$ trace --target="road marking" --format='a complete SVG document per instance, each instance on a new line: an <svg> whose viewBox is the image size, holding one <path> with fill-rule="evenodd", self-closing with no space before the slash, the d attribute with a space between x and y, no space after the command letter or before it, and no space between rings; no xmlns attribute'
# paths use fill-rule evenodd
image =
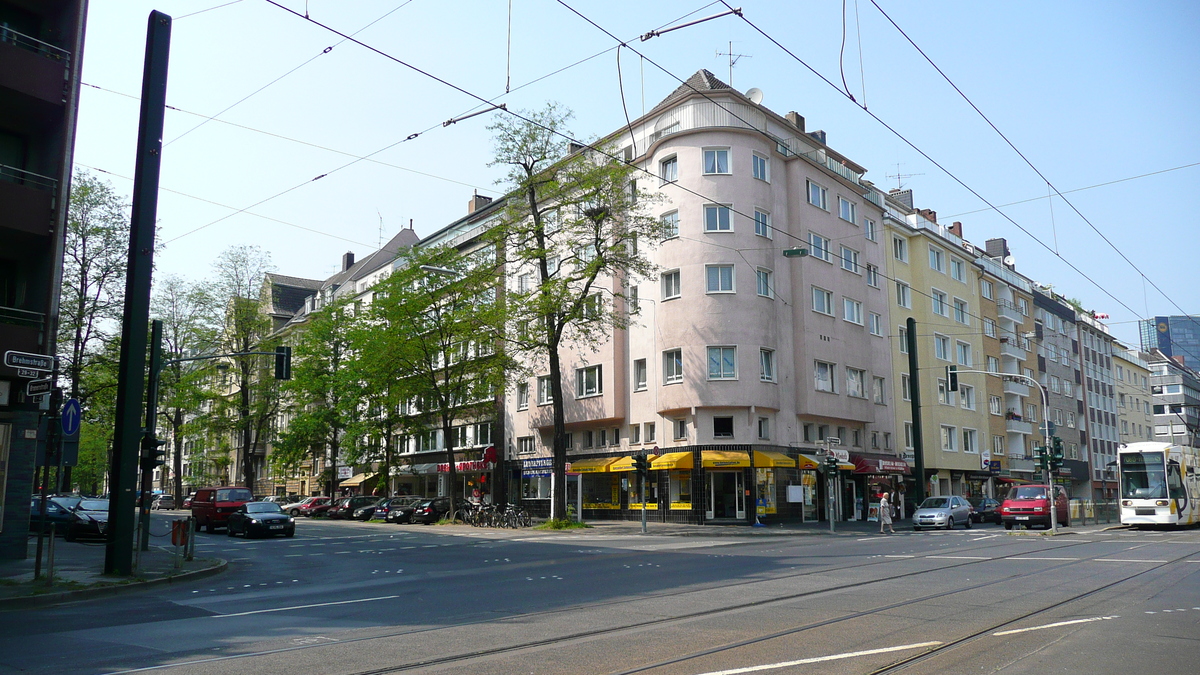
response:
<svg viewBox="0 0 1200 675"><path fill-rule="evenodd" d="M1135 563L1166 563L1166 560L1152 560L1130 559L1097 559L1096 562L1112 562Z"/></svg>
<svg viewBox="0 0 1200 675"><path fill-rule="evenodd" d="M917 556L909 555L885 555L882 557L889 558L913 558Z"/></svg>
<svg viewBox="0 0 1200 675"><path fill-rule="evenodd" d="M1112 616L1106 616L1058 622L1040 626L1004 631L996 632L991 635L995 636L1003 636L1069 625L1080 624L1108 620L1119 618L1119 616L1114 615Z"/></svg>
<svg viewBox="0 0 1200 675"><path fill-rule="evenodd" d="M282 557L302 557L305 555L303 554L286 554Z"/></svg>
<svg viewBox="0 0 1200 675"><path fill-rule="evenodd" d="M700 675L731 675L783 668L807 664L840 660L858 657L907 650L926 648L940 645L944 643L937 641L927 642L884 648L817 657L784 662L709 672Z"/></svg>
<svg viewBox="0 0 1200 675"><path fill-rule="evenodd" d="M1080 558L1068 557L1042 557L1025 556L1021 557L1014 557L1009 559L1014 560L1023 560L1046 561L1076 561Z"/></svg>
<svg viewBox="0 0 1200 675"><path fill-rule="evenodd" d="M930 556L925 556L926 558L933 559L951 559L974 560L989 560L993 559L989 557L971 556L944 556L932 555Z"/></svg>
<svg viewBox="0 0 1200 675"><path fill-rule="evenodd" d="M371 598L366 598L354 600L340 601L296 606L249 611L236 613L212 615L211 618L221 618L243 616L267 613L297 610L302 609L360 603L367 602L399 598L399 595L390 595Z"/></svg>

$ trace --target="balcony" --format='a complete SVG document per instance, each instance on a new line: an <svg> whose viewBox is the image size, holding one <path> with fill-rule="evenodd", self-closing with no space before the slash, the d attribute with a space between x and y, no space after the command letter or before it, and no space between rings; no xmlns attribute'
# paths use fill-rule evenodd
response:
<svg viewBox="0 0 1200 675"><path fill-rule="evenodd" d="M1005 422L1006 433L1014 433L1024 435L1032 435L1034 432L1033 424L1022 420L1009 418Z"/></svg>
<svg viewBox="0 0 1200 675"><path fill-rule="evenodd" d="M1014 304L1005 300L997 300L997 306L999 315L1001 319L1008 319L1018 323L1023 323L1026 317L1022 314Z"/></svg>
<svg viewBox="0 0 1200 675"><path fill-rule="evenodd" d="M1012 457L1007 461L1010 471L1015 472L1020 472L1031 473L1035 471L1036 466L1034 461L1030 458L1016 457Z"/></svg>
<svg viewBox="0 0 1200 675"><path fill-rule="evenodd" d="M1022 397L1028 397L1031 390L1029 386L1020 382L1008 380L1006 379L1003 383L1003 392L1006 394L1010 394Z"/></svg>
<svg viewBox="0 0 1200 675"><path fill-rule="evenodd" d="M70 71L70 53L60 48L6 27L0 27L0 87L19 92L54 106L61 106L65 100L64 85Z"/></svg>
<svg viewBox="0 0 1200 675"><path fill-rule="evenodd" d="M1001 338L1001 352L1002 356L1011 357L1020 360L1025 360L1027 357L1027 352L1018 345L1018 341L1014 338Z"/></svg>

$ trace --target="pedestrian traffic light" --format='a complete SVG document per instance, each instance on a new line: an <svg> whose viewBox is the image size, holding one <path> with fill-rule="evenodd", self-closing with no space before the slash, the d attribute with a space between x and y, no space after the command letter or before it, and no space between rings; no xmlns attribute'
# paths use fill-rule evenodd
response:
<svg viewBox="0 0 1200 675"><path fill-rule="evenodd" d="M166 451L164 447L168 441L156 439L153 435L147 433L143 435L141 446L141 459L142 467L147 470L151 470L156 467L164 465L166 460Z"/></svg>
<svg viewBox="0 0 1200 675"><path fill-rule="evenodd" d="M291 346L280 345L275 348L275 367L274 376L276 380L291 380Z"/></svg>
<svg viewBox="0 0 1200 675"><path fill-rule="evenodd" d="M949 391L958 391L958 378L957 365L950 365L946 367L947 369L947 376Z"/></svg>

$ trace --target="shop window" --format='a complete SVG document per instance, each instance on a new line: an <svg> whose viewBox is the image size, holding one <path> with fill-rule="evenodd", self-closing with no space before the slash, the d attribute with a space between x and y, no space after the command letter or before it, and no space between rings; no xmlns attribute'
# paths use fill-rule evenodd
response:
<svg viewBox="0 0 1200 675"><path fill-rule="evenodd" d="M671 471L669 477L669 492L670 508L690 509L692 500L691 489L691 471Z"/></svg>

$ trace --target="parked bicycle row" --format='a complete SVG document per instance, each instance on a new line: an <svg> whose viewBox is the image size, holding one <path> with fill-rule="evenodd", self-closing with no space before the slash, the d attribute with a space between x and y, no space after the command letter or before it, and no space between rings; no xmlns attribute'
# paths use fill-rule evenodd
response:
<svg viewBox="0 0 1200 675"><path fill-rule="evenodd" d="M476 527L516 528L532 526L532 516L521 507L509 504L508 505L480 504L469 503L455 513L455 519Z"/></svg>

